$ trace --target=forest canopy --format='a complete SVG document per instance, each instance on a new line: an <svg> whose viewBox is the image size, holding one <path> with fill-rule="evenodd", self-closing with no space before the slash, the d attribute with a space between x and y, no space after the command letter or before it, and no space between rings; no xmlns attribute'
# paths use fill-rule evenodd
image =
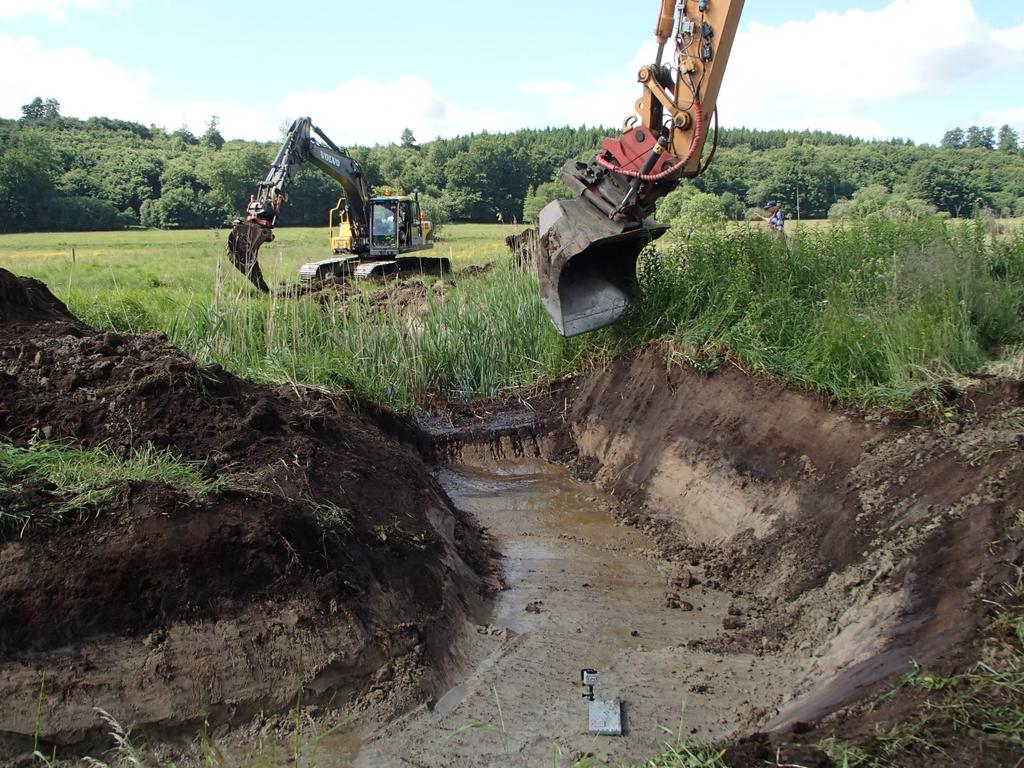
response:
<svg viewBox="0 0 1024 768"><path fill-rule="evenodd" d="M21 119L0 119L0 232L116 229L134 225L168 228L219 227L244 212L246 203L267 172L278 142L225 141L213 116L202 135L100 116L83 120L61 116L56 100L38 98L23 107ZM916 145L906 140L870 141L819 131L722 129L713 165L691 185L697 191L717 196L727 217L742 218L769 199L778 200L790 218L844 218L890 198L898 210L937 211L957 218L985 211L1004 217L1024 215L1024 156L1016 130L975 126L947 131L938 146ZM569 158L589 158L614 129L561 127L496 134L484 133L419 143L409 129L396 128L396 144L349 148L373 188L419 194L426 214L436 221L530 221L549 199L568 195L568 188L556 181L558 168ZM340 194L337 183L311 166L299 173L280 221L284 225L321 225ZM333 136L335 141L344 147L344 136Z"/></svg>

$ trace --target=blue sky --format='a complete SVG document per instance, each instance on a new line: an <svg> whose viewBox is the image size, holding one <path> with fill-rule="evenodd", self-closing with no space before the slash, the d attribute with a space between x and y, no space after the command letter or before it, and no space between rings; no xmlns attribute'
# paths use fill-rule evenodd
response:
<svg viewBox="0 0 1024 768"><path fill-rule="evenodd" d="M639 94L635 69L652 57L657 2L521 0L514 4L397 0L378 4L239 2L124 0L0 0L0 115L13 118L33 95L58 98L65 114L83 117L99 114L200 131L211 114L218 114L226 137L276 139L281 124L300 114L309 114L338 142L348 144L394 141L407 125L422 139L474 131L570 124L619 124ZM748 0L719 105L723 124L770 128L823 128L875 137L902 136L933 143L952 125L1010 123L1024 130L1024 4L1018 0L826 0L822 2Z"/></svg>

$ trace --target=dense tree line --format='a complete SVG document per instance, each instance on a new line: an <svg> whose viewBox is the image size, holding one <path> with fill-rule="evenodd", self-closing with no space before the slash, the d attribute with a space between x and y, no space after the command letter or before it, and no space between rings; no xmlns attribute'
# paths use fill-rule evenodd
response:
<svg viewBox="0 0 1024 768"><path fill-rule="evenodd" d="M221 226L244 211L247 200L265 174L279 144L223 140L214 116L201 136L101 116L83 120L62 117L56 100L38 98L23 107L21 119L0 119L0 232L118 228L134 224L167 228ZM714 164L694 184L695 190L715 195L727 217L740 218L769 199L778 199L790 217L823 218L834 209L848 213L888 195L915 209L922 205L960 217L986 209L1003 216L1024 215L1024 160L1019 137L1008 125L1000 129L976 127L948 131L938 147L902 141L871 142L827 132L736 129L721 130ZM591 156L609 129L567 127L496 134L485 133L420 143L407 128L394 145L350 148L374 188L419 193L426 212L436 221L530 220L548 200L569 194L555 173L567 158ZM335 181L311 167L302 170L292 188L282 224L321 225L340 193Z"/></svg>

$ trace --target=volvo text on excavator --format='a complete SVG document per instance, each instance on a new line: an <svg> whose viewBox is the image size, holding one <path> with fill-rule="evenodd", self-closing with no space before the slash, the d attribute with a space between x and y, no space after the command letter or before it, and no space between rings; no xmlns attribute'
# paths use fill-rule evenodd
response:
<svg viewBox="0 0 1024 768"><path fill-rule="evenodd" d="M559 334L572 336L601 328L622 317L636 288L636 263L644 246L664 233L668 228L652 219L656 201L676 188L682 179L695 177L706 168L714 152L704 161L703 152L712 115L717 133L717 99L742 9L744 0L662 0L655 34L658 45L655 63L640 68L639 79L643 92L619 139L607 138L591 162L567 161L559 176L579 195L575 200L551 202L539 213L536 256L541 298ZM674 65L663 63L665 48L671 40L676 50Z"/></svg>
<svg viewBox="0 0 1024 768"><path fill-rule="evenodd" d="M307 160L340 183L344 194L329 214L330 238L334 258L303 265L300 271L301 280L309 282L340 274L361 277L390 272L425 272L437 274L451 271L449 259L403 256L433 248L432 227L421 214L417 197L391 195L371 197L363 172L347 151L334 144L307 116L294 121L264 180L248 205L246 219L237 223L228 238L227 250L233 264L261 291L270 292L258 263L259 250L263 243L273 240L273 231L287 196L287 191L300 167Z"/></svg>

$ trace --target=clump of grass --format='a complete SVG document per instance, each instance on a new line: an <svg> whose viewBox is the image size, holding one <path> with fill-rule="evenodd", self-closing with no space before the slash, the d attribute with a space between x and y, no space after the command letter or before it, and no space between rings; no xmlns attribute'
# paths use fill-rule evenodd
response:
<svg viewBox="0 0 1024 768"><path fill-rule="evenodd" d="M383 544L390 543L399 546L408 546L423 550L426 545L426 537L422 534L414 534L404 529L397 518L388 523L373 525L371 530L376 538Z"/></svg>
<svg viewBox="0 0 1024 768"><path fill-rule="evenodd" d="M133 743L131 736L131 729L124 726L106 711L99 708L94 708L97 714L107 727L113 746L109 753L113 760L113 765L128 768L144 768L146 762L141 752ZM112 768L110 763L91 757L86 757L83 762L90 768Z"/></svg>
<svg viewBox="0 0 1024 768"><path fill-rule="evenodd" d="M311 500L306 501L312 511L315 520L322 530L336 534L347 535L353 531L351 512L347 509L331 502L319 502Z"/></svg>
<svg viewBox="0 0 1024 768"><path fill-rule="evenodd" d="M753 226L700 233L651 253L641 263L642 298L617 334L623 344L634 345L665 335L698 348L716 347L727 351L750 371L771 373L852 403L902 407L955 373L976 370L987 361L991 348L1024 343L1024 234L992 240L981 225L950 225L934 219L915 222L867 222L845 226L799 230L790 246Z"/></svg>
<svg viewBox="0 0 1024 768"><path fill-rule="evenodd" d="M409 310L396 299L373 305L365 295L350 296L346 301L326 301L311 296L296 298L215 295L211 304L191 305L162 323L172 342L203 362L219 362L239 374L268 383L292 382L349 392L403 410L441 399L459 401L532 385L540 379L573 371L590 350L580 342L566 342L555 335L539 301L535 279L504 264L484 275L446 288L440 295L428 290L422 310ZM136 313L129 302L130 312L122 319L100 318L102 326L135 327Z"/></svg>
<svg viewBox="0 0 1024 768"><path fill-rule="evenodd" d="M726 751L719 747L709 745L680 743L674 746L669 746L662 754L635 765L631 768L728 768L723 758Z"/></svg>
<svg viewBox="0 0 1024 768"><path fill-rule="evenodd" d="M59 498L55 504L39 509L0 509L0 527L16 527L23 533L28 526L59 522L70 516L80 516L99 507L113 498L119 485L132 481L145 482L160 482L204 495L218 492L225 485L220 478L205 478L201 473L201 463L188 461L149 444L123 459L104 447L77 448L63 442L41 439L37 433L25 447L0 439L0 491L14 492L25 483L47 486Z"/></svg>

